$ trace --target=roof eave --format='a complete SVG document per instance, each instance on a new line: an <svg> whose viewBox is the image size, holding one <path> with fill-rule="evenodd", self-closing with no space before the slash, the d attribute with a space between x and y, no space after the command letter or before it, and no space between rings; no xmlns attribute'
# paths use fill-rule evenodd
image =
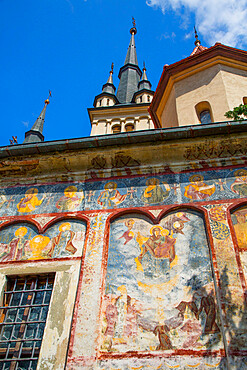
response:
<svg viewBox="0 0 247 370"><path fill-rule="evenodd" d="M205 125L198 125L159 129L138 131L127 133L114 134L72 139L26 144L19 144L10 146L0 147L0 158L21 157L31 155L39 155L58 152L80 150L113 146L125 145L140 144L142 143L164 141L187 139L189 140L200 137L218 136L243 133L246 134L247 130L247 119L239 122L232 121L207 124Z"/></svg>

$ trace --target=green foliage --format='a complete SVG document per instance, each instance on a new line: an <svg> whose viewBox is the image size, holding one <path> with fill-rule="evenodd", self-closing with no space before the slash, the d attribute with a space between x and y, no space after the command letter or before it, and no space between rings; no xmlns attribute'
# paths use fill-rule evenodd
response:
<svg viewBox="0 0 247 370"><path fill-rule="evenodd" d="M247 118L247 105L240 104L238 107L233 108L233 110L225 113L225 117L230 118L228 119L233 119L235 121L239 121Z"/></svg>

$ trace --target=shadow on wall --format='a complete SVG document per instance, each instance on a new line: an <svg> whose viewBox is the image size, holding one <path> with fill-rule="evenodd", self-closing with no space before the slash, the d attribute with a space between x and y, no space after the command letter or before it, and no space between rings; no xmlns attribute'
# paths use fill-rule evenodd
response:
<svg viewBox="0 0 247 370"><path fill-rule="evenodd" d="M228 343L229 365L229 369L239 370L243 370L247 368L247 359L246 355L247 351L247 310L246 299L242 306L238 305L234 300L232 295L232 291L229 287L229 271L226 265L220 277L221 285L221 291L223 303L223 319L225 323L227 339ZM227 369L226 362L225 358L221 360L220 369Z"/></svg>

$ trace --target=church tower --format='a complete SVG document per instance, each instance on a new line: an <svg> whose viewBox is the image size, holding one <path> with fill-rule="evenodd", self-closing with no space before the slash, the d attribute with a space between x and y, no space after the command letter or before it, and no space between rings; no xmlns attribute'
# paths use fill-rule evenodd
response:
<svg viewBox="0 0 247 370"><path fill-rule="evenodd" d="M118 76L120 80L116 95L115 93L116 89L113 82L113 63L107 83L103 85L101 94L97 95L94 100L93 108L88 109L91 124L92 128L91 132L91 136L97 135L101 135L150 129L154 128L152 121L148 112L148 108L152 100L154 93L151 89L151 84L147 77L145 64L142 72L138 65L135 41L135 36L137 32L134 18L133 21L133 26L130 30L131 37L124 64L120 69Z"/></svg>

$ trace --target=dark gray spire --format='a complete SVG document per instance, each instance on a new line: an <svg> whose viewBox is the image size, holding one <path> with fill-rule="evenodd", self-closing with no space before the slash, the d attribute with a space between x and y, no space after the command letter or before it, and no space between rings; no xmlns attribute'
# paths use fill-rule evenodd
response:
<svg viewBox="0 0 247 370"><path fill-rule="evenodd" d="M133 20L133 26L130 31L131 35L131 38L126 57L124 65L120 68L119 75L120 82L118 87L117 96L120 103L131 103L134 94L138 89L138 85L142 73L138 65L136 52L135 41L134 37L137 32L134 19Z"/></svg>
<svg viewBox="0 0 247 370"><path fill-rule="evenodd" d="M102 88L102 92L105 92L111 94L115 94L116 87L115 87L113 83L113 79L112 74L113 76L113 71L114 63L112 63L111 68L110 74L108 79L106 83L107 84L104 84Z"/></svg>
<svg viewBox="0 0 247 370"><path fill-rule="evenodd" d="M23 143L29 143L42 142L44 141L44 137L42 133L43 132L43 128L45 117L46 110L47 106L49 103L49 99L46 99L45 101L45 105L41 112L41 113L30 130L25 133L25 139ZM49 93L49 96L51 96L51 93Z"/></svg>
<svg viewBox="0 0 247 370"><path fill-rule="evenodd" d="M138 85L138 89L141 90L145 89L147 90L151 90L152 85L151 84L147 77L146 72L145 62L144 64L142 78Z"/></svg>

